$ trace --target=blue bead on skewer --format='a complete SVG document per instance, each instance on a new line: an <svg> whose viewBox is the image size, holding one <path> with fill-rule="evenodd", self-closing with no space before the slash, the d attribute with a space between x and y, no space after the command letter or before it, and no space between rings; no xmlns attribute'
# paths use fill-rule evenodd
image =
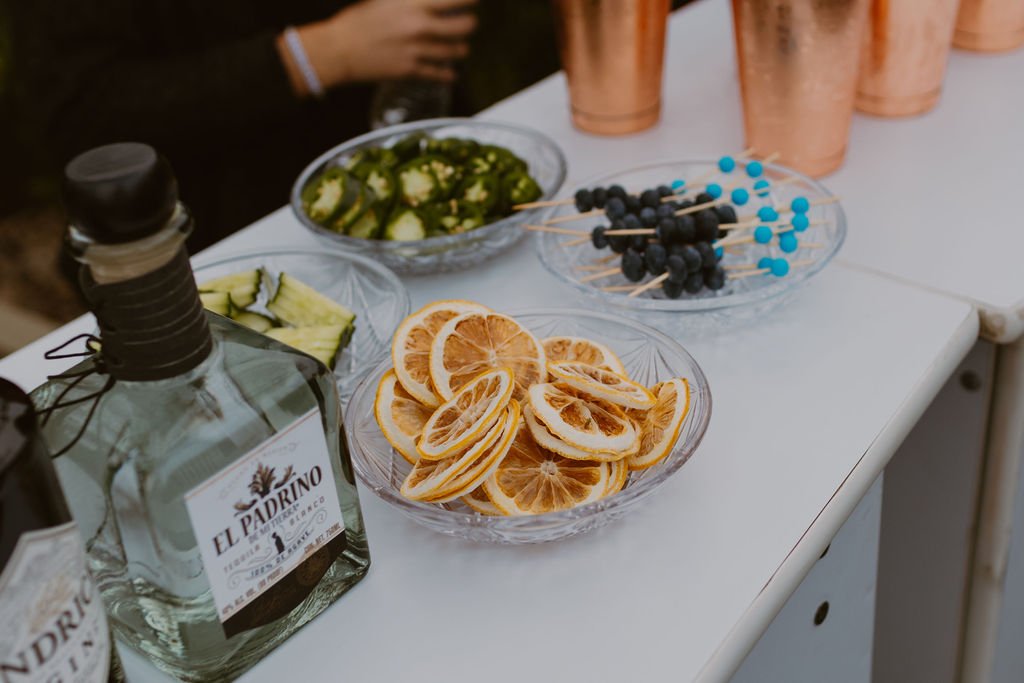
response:
<svg viewBox="0 0 1024 683"><path fill-rule="evenodd" d="M784 259L780 258L774 260L771 266L771 274L777 277L782 277L788 274L790 268L789 263Z"/></svg>
<svg viewBox="0 0 1024 683"><path fill-rule="evenodd" d="M719 159L718 164L720 171L724 173L731 173L736 167L736 162L734 158L730 156L724 156Z"/></svg>
<svg viewBox="0 0 1024 683"><path fill-rule="evenodd" d="M768 196L770 189L770 182L765 179L761 179L754 183L753 187L756 194L760 197L764 197Z"/></svg>
<svg viewBox="0 0 1024 683"><path fill-rule="evenodd" d="M753 234L755 241L761 244L767 244L772 240L773 232L769 226L761 225L756 228Z"/></svg>
<svg viewBox="0 0 1024 683"><path fill-rule="evenodd" d="M800 213L793 216L791 224L797 232L804 232L809 226L809 220L806 214Z"/></svg>
<svg viewBox="0 0 1024 683"><path fill-rule="evenodd" d="M747 203L750 197L749 192L743 188L735 188L731 194L731 199L734 204L741 206Z"/></svg>
<svg viewBox="0 0 1024 683"><path fill-rule="evenodd" d="M793 199L791 203L792 212L801 214L806 213L810 207L808 200L804 197L800 196Z"/></svg>
<svg viewBox="0 0 1024 683"><path fill-rule="evenodd" d="M677 193L684 188L686 184L684 179L677 179L672 181L671 186L672 190Z"/></svg>
<svg viewBox="0 0 1024 683"><path fill-rule="evenodd" d="M779 235L779 246L782 252L787 253L794 253L798 248L798 240L794 232L788 231Z"/></svg>
<svg viewBox="0 0 1024 683"><path fill-rule="evenodd" d="M752 161L746 164L746 171L749 177L753 178L757 178L763 175L763 166L760 162L756 161Z"/></svg>
<svg viewBox="0 0 1024 683"><path fill-rule="evenodd" d="M706 186L705 191L710 196L714 199L718 199L723 193L723 189L721 185L716 183L711 183Z"/></svg>
<svg viewBox="0 0 1024 683"><path fill-rule="evenodd" d="M768 222L778 220L779 216L778 212L771 206L762 206L757 213L759 219Z"/></svg>
<svg viewBox="0 0 1024 683"><path fill-rule="evenodd" d="M722 247L717 247L714 251L715 255L718 260L722 259L724 255L724 248Z"/></svg>
<svg viewBox="0 0 1024 683"><path fill-rule="evenodd" d="M760 270L771 269L775 259L766 256L761 258L758 262L757 267Z"/></svg>

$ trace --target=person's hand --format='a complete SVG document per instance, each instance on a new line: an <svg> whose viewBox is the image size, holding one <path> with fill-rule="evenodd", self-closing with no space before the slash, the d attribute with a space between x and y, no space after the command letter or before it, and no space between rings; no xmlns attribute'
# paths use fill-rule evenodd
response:
<svg viewBox="0 0 1024 683"><path fill-rule="evenodd" d="M467 39L476 26L476 17L470 12L458 12L475 4L477 0L364 0L342 10L327 20L298 28L299 35L310 62L325 88L350 82L413 78L450 81L456 76L450 62L468 55Z"/></svg>

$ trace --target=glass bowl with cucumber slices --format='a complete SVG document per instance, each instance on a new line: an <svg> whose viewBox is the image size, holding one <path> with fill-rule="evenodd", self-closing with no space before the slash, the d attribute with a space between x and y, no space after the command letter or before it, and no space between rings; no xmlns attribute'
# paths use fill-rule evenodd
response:
<svg viewBox="0 0 1024 683"><path fill-rule="evenodd" d="M384 128L353 139L331 149L312 162L298 177L291 192L291 206L298 220L319 237L376 260L399 273L425 274L458 270L481 262L514 245L525 234L522 225L535 219L540 209L516 210L517 205L550 199L558 193L566 174L566 159L555 142L537 131L513 125L473 119L448 118L426 120Z"/></svg>
<svg viewBox="0 0 1024 683"><path fill-rule="evenodd" d="M336 375L342 400L346 402L363 374L388 356L392 337L398 324L409 312L409 298L404 286L394 274L373 260L332 248L286 248L238 252L232 255L199 256L194 259L194 273L203 304L210 310L306 352L328 365Z"/></svg>

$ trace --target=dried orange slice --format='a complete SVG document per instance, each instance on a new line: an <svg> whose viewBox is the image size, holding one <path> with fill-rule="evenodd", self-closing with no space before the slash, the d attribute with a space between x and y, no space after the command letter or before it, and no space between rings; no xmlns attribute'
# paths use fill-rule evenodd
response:
<svg viewBox="0 0 1024 683"><path fill-rule="evenodd" d="M620 407L604 400L577 391L563 384L534 384L529 390L529 403L535 417L546 426L551 433L571 446L594 453L622 452L632 449L639 435L633 423Z"/></svg>
<svg viewBox="0 0 1024 683"><path fill-rule="evenodd" d="M511 317L492 312L469 312L449 320L438 332L434 339L430 354L430 376L437 393L446 400L477 375L493 368L504 367L511 369L515 377L514 399L523 400L528 386L546 379L544 350L539 341L527 330Z"/></svg>
<svg viewBox="0 0 1024 683"><path fill-rule="evenodd" d="M504 514L488 497L484 486L482 484L472 491L462 496L461 501L475 511L481 514L489 516L503 516Z"/></svg>
<svg viewBox="0 0 1024 683"><path fill-rule="evenodd" d="M655 405L655 397L647 388L621 375L578 361L548 362L547 367L549 373L555 380L587 394L630 409L641 410L648 409Z"/></svg>
<svg viewBox="0 0 1024 683"><path fill-rule="evenodd" d="M374 404L375 417L385 437L395 450L413 465L420 458L416 448L416 440L420 435L433 410L423 405L408 394L398 382L394 370L389 370L382 378L379 384Z"/></svg>
<svg viewBox="0 0 1024 683"><path fill-rule="evenodd" d="M486 312L491 309L473 302L458 300L446 300L432 303L407 317L399 326L394 335L391 352L396 375L403 388L412 396L426 405L436 408L442 401L435 391L430 379L429 358L431 346L435 336L445 323L456 316L469 312Z"/></svg>
<svg viewBox="0 0 1024 683"><path fill-rule="evenodd" d="M400 493L407 498L414 500L425 500L440 491L442 487L474 464L480 456L494 445L502 434L506 425L504 419L494 424L483 437L468 449L439 460L429 460L420 458L406 477L400 489Z"/></svg>
<svg viewBox="0 0 1024 683"><path fill-rule="evenodd" d="M613 461L621 460L628 456L630 452L602 452L598 453L586 451L567 444L551 433L546 426L537 419L529 405L523 409L524 421L535 442L542 447L565 457L578 460Z"/></svg>
<svg viewBox="0 0 1024 683"><path fill-rule="evenodd" d="M656 405L646 412L640 425L640 450L627 460L630 470L638 470L653 466L665 458L670 452L678 439L681 428L689 409L690 399L689 385L687 379L672 379L654 386L653 391L657 399Z"/></svg>
<svg viewBox="0 0 1024 683"><path fill-rule="evenodd" d="M502 430L496 441L486 449L480 452L476 459L454 477L435 490L425 499L429 502L441 503L456 499L477 488L483 481L489 477L508 453L519 427L521 418L520 404L514 399L510 402L505 418L502 422Z"/></svg>
<svg viewBox="0 0 1024 683"><path fill-rule="evenodd" d="M494 472L484 483L485 492L495 506L507 515L520 515L539 514L567 509L596 500L604 496L611 478L611 464L565 458L541 447L533 439L527 427L521 426L509 452Z"/></svg>
<svg viewBox="0 0 1024 683"><path fill-rule="evenodd" d="M463 451L479 440L498 420L510 400L514 385L512 372L505 367L482 374L464 386L448 401L437 408L424 426L422 436L416 444L420 457L430 460L439 460Z"/></svg>
<svg viewBox="0 0 1024 683"><path fill-rule="evenodd" d="M610 463L611 473L608 485L602 497L607 497L619 492L624 488L629 475L629 467L626 459Z"/></svg>
<svg viewBox="0 0 1024 683"><path fill-rule="evenodd" d="M582 337L558 336L543 339L542 344L548 361L577 361L609 370L623 376L628 375L620 359L607 346Z"/></svg>

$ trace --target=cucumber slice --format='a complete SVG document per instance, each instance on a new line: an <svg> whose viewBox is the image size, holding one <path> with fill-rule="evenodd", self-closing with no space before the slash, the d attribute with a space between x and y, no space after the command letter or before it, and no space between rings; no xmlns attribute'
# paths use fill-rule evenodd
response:
<svg viewBox="0 0 1024 683"><path fill-rule="evenodd" d="M406 208L396 210L385 228L385 239L396 241L407 241L425 239L427 234L427 228L424 218L415 210Z"/></svg>
<svg viewBox="0 0 1024 683"><path fill-rule="evenodd" d="M210 311L225 316L229 316L233 308L230 294L226 292L200 292L199 295L203 306Z"/></svg>
<svg viewBox="0 0 1024 683"><path fill-rule="evenodd" d="M348 326L352 324L356 316L352 311L327 297L292 276L282 272L280 275L278 289L272 301L267 305L267 309L282 322L297 327L320 325L337 325Z"/></svg>
<svg viewBox="0 0 1024 683"><path fill-rule="evenodd" d="M368 239L376 239L379 235L381 226L381 222L378 216L379 210L375 205L368 209L359 219L348 228L347 234L353 237Z"/></svg>
<svg viewBox="0 0 1024 683"><path fill-rule="evenodd" d="M351 335L351 327L347 325L320 325L289 328L274 328L267 331L266 335L285 344L310 355L333 369L339 352L347 343Z"/></svg>
<svg viewBox="0 0 1024 683"><path fill-rule="evenodd" d="M255 302L261 285L261 274L259 270L250 270L206 281L199 285L199 292L204 293L226 292L230 294L231 301L234 306L241 308L249 306Z"/></svg>
<svg viewBox="0 0 1024 683"><path fill-rule="evenodd" d="M274 321L268 317L251 311L239 311L231 318L240 324L257 332L263 333L274 327Z"/></svg>

